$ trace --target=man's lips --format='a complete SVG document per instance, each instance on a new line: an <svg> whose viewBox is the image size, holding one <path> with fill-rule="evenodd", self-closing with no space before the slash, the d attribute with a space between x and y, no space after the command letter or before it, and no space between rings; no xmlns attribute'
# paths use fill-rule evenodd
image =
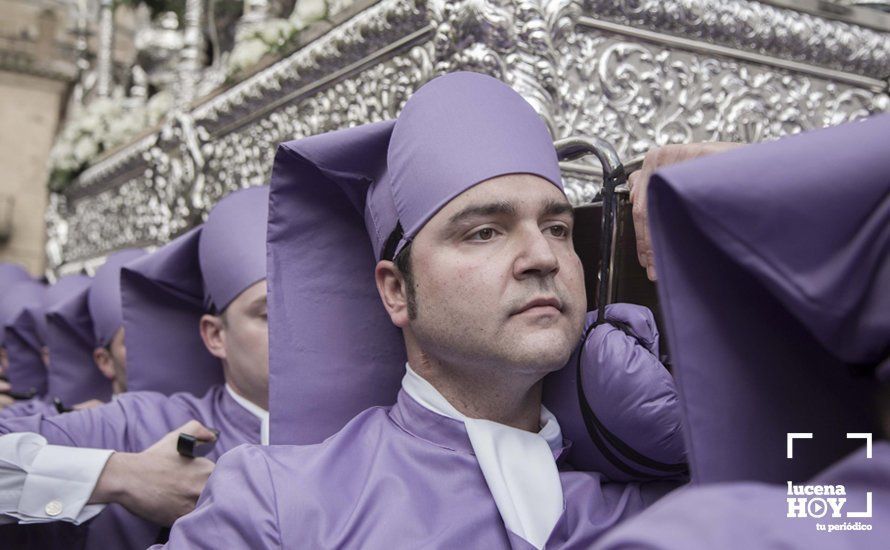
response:
<svg viewBox="0 0 890 550"><path fill-rule="evenodd" d="M513 312L513 315L517 315L537 308L545 308L550 307L562 312L563 310L563 304L557 297L541 297L532 300Z"/></svg>

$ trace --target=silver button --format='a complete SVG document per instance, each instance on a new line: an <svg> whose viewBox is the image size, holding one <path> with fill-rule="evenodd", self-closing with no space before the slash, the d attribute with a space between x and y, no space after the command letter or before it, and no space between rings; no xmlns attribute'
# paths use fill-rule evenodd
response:
<svg viewBox="0 0 890 550"><path fill-rule="evenodd" d="M45 513L49 516L53 517L61 514L63 507L61 502L57 500L53 500L46 504L45 509Z"/></svg>

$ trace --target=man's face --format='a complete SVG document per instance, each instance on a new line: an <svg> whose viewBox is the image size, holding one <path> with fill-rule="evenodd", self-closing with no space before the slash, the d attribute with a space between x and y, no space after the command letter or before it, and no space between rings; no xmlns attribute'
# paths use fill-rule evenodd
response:
<svg viewBox="0 0 890 550"><path fill-rule="evenodd" d="M125 393L127 386L125 332L122 326L115 333L110 342L107 348L98 348L94 350L94 360L97 366L104 375L112 381L113 393Z"/></svg>
<svg viewBox="0 0 890 550"><path fill-rule="evenodd" d="M120 381L121 391L126 391L126 375L127 353L125 342L125 332L122 326L115 334L108 347L115 372L115 379Z"/></svg>
<svg viewBox="0 0 890 550"><path fill-rule="evenodd" d="M269 375L268 348L267 288L266 281L262 280L249 287L231 302L221 316L205 316L202 320L202 333L208 348L214 355L225 361L227 370L227 381L243 396L264 408L268 408L268 379ZM205 327L214 317L219 321L219 325Z"/></svg>
<svg viewBox="0 0 890 550"><path fill-rule="evenodd" d="M464 192L439 211L416 236L411 247L411 266L415 313L406 325L424 352L447 364L470 368L509 369L512 375L524 372L539 375L563 367L580 338L586 311L586 299L581 262L572 245L573 211L563 193L541 177L524 174L514 174L491 179Z"/></svg>
<svg viewBox="0 0 890 550"><path fill-rule="evenodd" d="M5 374L9 367L8 356L5 347L0 346L0 375L5 375Z"/></svg>

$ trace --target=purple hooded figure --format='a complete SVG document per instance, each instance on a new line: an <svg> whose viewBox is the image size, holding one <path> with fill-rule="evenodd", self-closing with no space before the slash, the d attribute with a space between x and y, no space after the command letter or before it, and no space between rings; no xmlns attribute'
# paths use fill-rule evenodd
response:
<svg viewBox="0 0 890 550"><path fill-rule="evenodd" d="M268 207L268 187L256 187L232 193L215 206L204 225L192 230L150 254L131 259L121 271L129 391L107 405L48 418L40 415L0 421L0 449L5 437L41 436L45 444L39 455L66 457L76 446L79 453L99 453L97 462L84 467L70 457L72 472L53 471L55 475L34 477L33 467L25 488L46 490L35 496L23 496L0 513L22 521L62 520L79 524L90 521L77 532L86 537L86 548L145 548L158 540L162 527L133 515L119 504L109 504L100 514L101 505L85 505L111 451L140 453L170 432L192 420L220 431L217 440L205 458L214 460L237 445L266 441L268 412L239 393L247 371L263 373L267 370L265 353L247 358L252 370L236 363L234 356L223 361L207 352L199 327L205 312L228 316L229 337L236 336L231 308L261 283L262 313L256 313L253 327L261 326L265 335L265 241ZM61 513L46 515L41 494L58 495L60 479L90 479L78 493L56 497ZM46 524L28 540L46 546L70 548L70 541L55 535L69 532L63 524ZM116 331L113 311L109 318L98 322L96 337L103 343ZM39 458L33 464L46 464L51 458ZM198 396L183 390L201 391Z"/></svg>
<svg viewBox="0 0 890 550"><path fill-rule="evenodd" d="M152 253L129 264L121 272L121 291L123 307L123 323L127 347L127 378L126 387L128 391L157 391L168 395L181 391L202 395L209 387L223 382L218 360L209 353L203 345L198 328L199 319L207 311L204 306L204 285L198 251L203 229L200 225ZM165 365L159 370L156 365Z"/></svg>
<svg viewBox="0 0 890 550"><path fill-rule="evenodd" d="M890 539L890 445L882 439L874 408L883 399L884 435L890 427L886 389L877 400L882 378L886 383L890 343L890 160L886 143L890 133L890 115L815 131L667 168L652 177L649 208L662 304L681 396L693 483L604 538L601 548L886 548Z"/></svg>
<svg viewBox="0 0 890 550"><path fill-rule="evenodd" d="M124 344L124 338L120 275L122 267L147 253L140 249L125 249L110 255L105 262L96 272L88 298L88 307L93 329L92 339L93 355L96 365L106 378L112 381L113 393L122 393L126 387L126 348Z"/></svg>
<svg viewBox="0 0 890 550"><path fill-rule="evenodd" d="M64 285L69 287L71 297L60 297L59 303L48 308L45 313L46 320L47 348L49 352L49 362L47 378L48 389L44 397L21 402L0 411L0 418L29 415L38 413L48 415L69 411L70 407L93 399L108 402L112 391L111 382L94 364L94 349L109 346L110 342L102 344L95 343L93 317L88 304L90 296L103 296L96 301L102 306L94 308L103 327L116 323L112 335L121 325L119 278L120 264L145 253L141 251L123 251L110 257L93 278L88 287L80 288L85 280L79 276ZM116 320L108 318L115 315L112 296L116 296Z"/></svg>
<svg viewBox="0 0 890 550"><path fill-rule="evenodd" d="M142 249L125 249L110 255L104 264L98 268L94 277L94 282L88 297L88 306L93 325L93 341L95 348L109 345L117 332L123 327L123 319L120 278L121 269L129 263L147 254Z"/></svg>
<svg viewBox="0 0 890 550"><path fill-rule="evenodd" d="M37 333L37 325L33 315L28 311L35 311L43 307L46 299L47 287L41 283L29 280L14 284L0 302L0 314L4 330L0 343L5 348L8 365L5 373L11 383L13 392L24 395L41 396L46 392L46 368L42 360L41 349L42 345Z"/></svg>
<svg viewBox="0 0 890 550"><path fill-rule="evenodd" d="M88 305L89 297L101 281L94 279L89 287L83 289L67 299L49 308L46 313L49 356L48 397L58 401L60 408L67 408L90 400L109 401L111 397L111 382L96 367L93 360L93 352L95 347L93 322Z"/></svg>
<svg viewBox="0 0 890 550"><path fill-rule="evenodd" d="M245 548L278 547L333 548L502 548L585 547L621 519L637 513L672 487L671 483L611 483L600 472L573 472L564 459L570 444L563 440L556 417L538 403L541 430L536 433L461 414L433 386L406 363L406 342L383 305L374 272L379 259L394 258L428 228L435 215L481 183L508 174L534 174L536 192L542 189L553 199L545 205L559 219L572 214L563 192L555 150L547 128L528 103L508 86L488 76L457 72L430 81L408 101L398 120L366 125L280 144L273 169L268 241L269 262L272 441L281 445L266 448L245 446L227 454L218 464L194 511L173 525L169 548ZM558 355L565 362L584 324L583 276L579 303L563 304L577 320ZM553 237L577 274L581 264L562 231ZM601 341L613 327L605 323L590 334ZM502 206L506 199L492 208L509 216L515 205ZM636 326L653 336L641 313ZM622 357L643 369L653 364ZM541 246L533 256L547 257Z"/></svg>
<svg viewBox="0 0 890 550"><path fill-rule="evenodd" d="M85 307L86 296L91 282L90 278L82 275L69 275L61 278L53 285L47 288L41 304L26 307L11 326L11 358L16 367L12 368L12 378L16 378L18 373L45 373L46 387L44 394L3 409L0 413L0 418L41 413L50 415L61 411L54 401L58 398L61 403L76 404L94 397L108 396L108 385L92 366L91 349L88 342L83 343L76 334L88 334L91 329L90 319ZM53 350L58 361L56 369L52 360Z"/></svg>
<svg viewBox="0 0 890 550"><path fill-rule="evenodd" d="M0 308L2 308L2 304L5 297L14 285L21 282L30 281L31 277L23 267L17 264L2 262L0 265ZM7 381L6 374L7 358L5 349L2 345L5 322L3 319L4 312L0 309L0 380Z"/></svg>

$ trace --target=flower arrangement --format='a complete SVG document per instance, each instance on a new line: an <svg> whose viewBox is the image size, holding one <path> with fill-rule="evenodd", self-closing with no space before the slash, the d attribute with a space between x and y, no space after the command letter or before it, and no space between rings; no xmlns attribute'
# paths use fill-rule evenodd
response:
<svg viewBox="0 0 890 550"><path fill-rule="evenodd" d="M227 60L227 76L231 78L244 72L259 63L265 56L285 53L296 41L301 31L313 23L325 19L328 14L327 0L298 0L294 11L289 19L274 19L263 22L259 27L246 32L237 38L236 43Z"/></svg>
<svg viewBox="0 0 890 550"><path fill-rule="evenodd" d="M119 93L111 98L98 98L75 112L64 125L50 153L50 165L49 190L60 193L82 172L103 153L127 142L144 130L157 125L173 107L174 99L171 90L162 90L142 105L133 106ZM245 72L269 55L284 55L295 43L300 32L311 24L328 17L329 7L327 0L297 0L296 7L289 18L268 20L246 29L237 37L235 45L225 61L226 74L229 80ZM169 7L165 1L126 0L131 5L146 3L155 12Z"/></svg>
<svg viewBox="0 0 890 550"><path fill-rule="evenodd" d="M298 37L299 31L290 19L275 19L264 22L261 27L251 30L238 39L228 58L226 69L227 76L231 77L239 74L256 65L264 57L269 54L281 53Z"/></svg>
<svg viewBox="0 0 890 550"><path fill-rule="evenodd" d="M49 189L54 192L60 192L92 162L103 153L128 141L144 129L158 124L173 106L173 97L171 92L163 91L154 95L143 105L135 107L128 107L124 98L119 95L109 98L98 98L79 110L66 122L50 152L49 160L50 168Z"/></svg>

